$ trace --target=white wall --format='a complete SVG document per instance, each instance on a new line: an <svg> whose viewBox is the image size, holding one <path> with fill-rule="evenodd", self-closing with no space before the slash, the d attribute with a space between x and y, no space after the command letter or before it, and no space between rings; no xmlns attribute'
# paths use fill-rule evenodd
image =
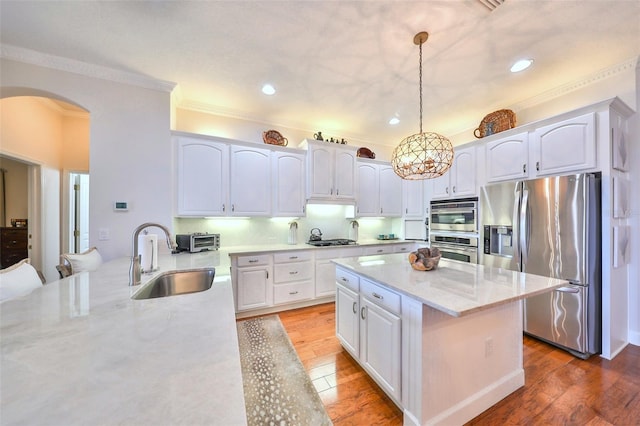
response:
<svg viewBox="0 0 640 426"><path fill-rule="evenodd" d="M629 122L630 137L629 139L630 157L631 211L629 222L631 229L631 257L629 269L629 324L629 342L635 345L640 345L640 113L636 112ZM635 69L636 89L636 106L640 106L640 59Z"/></svg>
<svg viewBox="0 0 640 426"><path fill-rule="evenodd" d="M90 198L90 244L97 246L105 259L130 255L132 232L138 224L149 221L158 222L170 226L172 213L171 203L172 163L169 126L170 120L170 98L168 90L148 89L47 67L4 59L0 59L0 73L2 77L2 97L25 95L43 95L69 101L86 109L91 114L90 135L91 146L90 155L91 193ZM114 213L112 203L117 200L131 203L127 213ZM109 240L98 240L99 229L108 230Z"/></svg>

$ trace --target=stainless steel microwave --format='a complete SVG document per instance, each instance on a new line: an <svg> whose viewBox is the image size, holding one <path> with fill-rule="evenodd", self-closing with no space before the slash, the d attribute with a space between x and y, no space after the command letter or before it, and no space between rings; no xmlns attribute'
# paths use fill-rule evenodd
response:
<svg viewBox="0 0 640 426"><path fill-rule="evenodd" d="M188 251L192 253L210 250L218 250L220 246L220 234L196 233L191 234L176 234L176 241L179 251Z"/></svg>
<svg viewBox="0 0 640 426"><path fill-rule="evenodd" d="M467 198L466 199L446 200L437 200L431 201L430 226L431 231L478 232L478 198Z"/></svg>

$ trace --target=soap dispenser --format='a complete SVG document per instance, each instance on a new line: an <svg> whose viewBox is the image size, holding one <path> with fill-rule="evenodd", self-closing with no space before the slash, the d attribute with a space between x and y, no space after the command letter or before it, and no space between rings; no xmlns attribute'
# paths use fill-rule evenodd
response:
<svg viewBox="0 0 640 426"><path fill-rule="evenodd" d="M352 220L350 223L349 230L349 239L355 241L359 240L358 239L358 232L359 224L356 220Z"/></svg>

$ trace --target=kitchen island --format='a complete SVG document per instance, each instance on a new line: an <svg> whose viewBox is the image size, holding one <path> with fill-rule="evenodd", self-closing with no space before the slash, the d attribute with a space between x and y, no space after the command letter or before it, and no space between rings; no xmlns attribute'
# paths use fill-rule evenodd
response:
<svg viewBox="0 0 640 426"><path fill-rule="evenodd" d="M209 424L246 425L243 389L228 254L219 252L195 254L161 255L159 259L160 270L150 275L143 275L141 286L128 287L129 258L121 258L103 264L98 271L80 273L46 285L26 296L0 304L1 318L1 395L0 424L77 425L120 424ZM132 300L131 296L154 276L164 271L189 269L216 266L216 276L212 288L204 292L146 300Z"/></svg>
<svg viewBox="0 0 640 426"><path fill-rule="evenodd" d="M567 281L479 265L441 259L437 268L429 272L412 270L405 253L334 260L336 266L336 331L341 343L403 411L405 425L449 424L463 424L524 385L522 333L522 299L567 285Z"/></svg>

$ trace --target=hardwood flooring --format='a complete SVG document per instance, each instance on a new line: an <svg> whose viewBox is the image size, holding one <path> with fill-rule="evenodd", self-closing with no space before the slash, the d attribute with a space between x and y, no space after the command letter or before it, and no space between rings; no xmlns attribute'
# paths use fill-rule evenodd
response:
<svg viewBox="0 0 640 426"><path fill-rule="evenodd" d="M532 338L524 336L524 350L525 386L470 421L468 425L615 425L627 426L640 425L640 347L630 345L611 362L596 355L585 361L574 357L566 352ZM301 360L318 391L328 413L335 425L402 425L402 412L379 388L341 346L335 335L335 305L331 303L279 313L280 318Z"/></svg>

